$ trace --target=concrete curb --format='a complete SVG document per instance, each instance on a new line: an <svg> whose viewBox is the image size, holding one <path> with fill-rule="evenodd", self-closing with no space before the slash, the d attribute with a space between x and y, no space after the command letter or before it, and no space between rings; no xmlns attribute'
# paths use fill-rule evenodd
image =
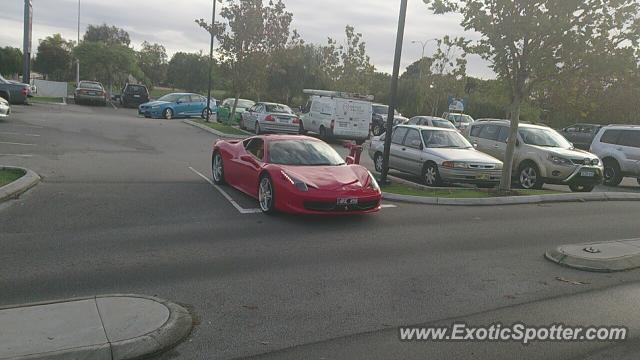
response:
<svg viewBox="0 0 640 360"><path fill-rule="evenodd" d="M563 245L545 252L545 258L560 265L566 266L580 270L594 272L614 272L630 270L640 267L640 239L626 240L604 242L600 242L570 245ZM589 253L583 249L594 249L598 251L597 253Z"/></svg>
<svg viewBox="0 0 640 360"><path fill-rule="evenodd" d="M612 201L640 201L640 193L578 193L556 194L502 197L478 198L456 199L448 198L426 197L403 195L383 192L383 198L389 200L419 204L462 206L484 206L507 205L535 204L546 203L575 202Z"/></svg>
<svg viewBox="0 0 640 360"><path fill-rule="evenodd" d="M41 180L40 176L33 171L25 168L13 166L4 166L0 165L0 169L16 169L24 171L25 175L11 183L4 186L0 187L0 203L17 197L31 188L37 184Z"/></svg>
<svg viewBox="0 0 640 360"><path fill-rule="evenodd" d="M223 138L240 139L245 139L250 136L254 135L250 133L245 133L248 135L242 135L226 134L216 130L209 127L190 120L182 120L182 122L201 129L209 132ZM242 131L244 130L240 130L238 131Z"/></svg>
<svg viewBox="0 0 640 360"><path fill-rule="evenodd" d="M0 310L8 310L81 301L114 298L136 298L148 300L161 304L168 310L169 316L162 326L148 333L132 338L119 341L109 341L102 343L43 353L33 353L23 356L11 357L11 359L28 360L89 359L102 359L117 360L138 359L163 352L176 345L190 334L193 324L193 319L187 310L181 306L166 300L156 297L133 294L111 294L88 297L83 297L52 301L40 302L0 307Z"/></svg>

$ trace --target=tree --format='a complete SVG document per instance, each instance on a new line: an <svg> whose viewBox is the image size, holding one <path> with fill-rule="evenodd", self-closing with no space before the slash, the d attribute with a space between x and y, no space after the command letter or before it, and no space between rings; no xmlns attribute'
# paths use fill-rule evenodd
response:
<svg viewBox="0 0 640 360"><path fill-rule="evenodd" d="M137 53L138 59L138 65L145 75L149 78L153 85L158 85L164 81L166 77L168 63L167 62L167 56L165 46L158 44L151 44L146 41L142 42L142 49Z"/></svg>
<svg viewBox="0 0 640 360"><path fill-rule="evenodd" d="M48 79L55 81L66 81L69 76L72 62L71 53L74 45L72 41L66 41L59 33L48 37L40 41L37 51L37 55L34 64L34 70L46 74Z"/></svg>
<svg viewBox="0 0 640 360"><path fill-rule="evenodd" d="M122 29L115 26L109 26L104 23L101 25L89 25L83 37L83 41L96 42L100 42L112 45L122 45L128 47L130 44L130 38L128 32Z"/></svg>
<svg viewBox="0 0 640 360"><path fill-rule="evenodd" d="M73 55L81 62L81 77L85 79L90 79L100 81L109 89L116 85L123 85L127 80L129 75L132 75L138 79L144 81L145 79L144 75L137 66L135 52L127 46L114 44L110 45L102 42L96 42L84 41L73 50Z"/></svg>
<svg viewBox="0 0 640 360"><path fill-rule="evenodd" d="M640 34L640 5L638 0L617 0L613 1L597 0L423 0L436 13L456 12L463 16L461 24L466 30L471 30L480 34L480 40L468 47L468 51L479 55L490 62L496 75L507 84L511 126L500 189L504 192L510 192L514 153L522 103L529 100L534 87L561 74L569 74L582 66L585 58L596 55L622 51L630 47L637 47Z"/></svg>
<svg viewBox="0 0 640 360"><path fill-rule="evenodd" d="M23 58L22 53L20 49L7 46L8 47L0 48L0 74L8 76L20 73L22 70L22 64Z"/></svg>
<svg viewBox="0 0 640 360"><path fill-rule="evenodd" d="M201 53L191 53L177 52L171 59L168 64L167 73L167 81L172 87L197 92L205 90L208 85L207 81L208 75L208 58Z"/></svg>
<svg viewBox="0 0 640 360"><path fill-rule="evenodd" d="M234 118L238 98L243 93L252 91L259 96L266 81L265 69L274 53L285 48L290 38L290 26L292 19L292 14L286 11L285 4L281 0L275 1L271 0L265 7L262 0L227 0L227 4L222 8L221 13L224 23L209 24L203 19L197 19L196 23L217 37L219 44L218 53L222 62L230 69L231 88L236 98L230 118Z"/></svg>

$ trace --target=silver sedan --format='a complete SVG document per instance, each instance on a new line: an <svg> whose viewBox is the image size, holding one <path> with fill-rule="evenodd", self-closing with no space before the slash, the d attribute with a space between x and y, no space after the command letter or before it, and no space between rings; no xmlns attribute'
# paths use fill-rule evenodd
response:
<svg viewBox="0 0 640 360"><path fill-rule="evenodd" d="M288 106L282 104L261 102L251 107L250 109L242 114L243 123L247 130L254 131L257 135L266 132L298 134L300 131L300 120Z"/></svg>
<svg viewBox="0 0 640 360"><path fill-rule="evenodd" d="M476 150L466 139L455 130L424 126L410 125L400 125L395 128L392 136L389 163L390 168L419 176L427 186L440 186L446 183L469 183L481 186L492 187L499 183L503 167L503 163L495 158ZM376 171L381 172L382 168L384 143L385 134L373 138L369 150L369 155L373 159Z"/></svg>

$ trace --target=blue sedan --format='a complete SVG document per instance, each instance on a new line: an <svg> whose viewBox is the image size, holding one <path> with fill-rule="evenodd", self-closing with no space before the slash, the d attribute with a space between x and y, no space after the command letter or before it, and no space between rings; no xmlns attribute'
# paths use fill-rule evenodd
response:
<svg viewBox="0 0 640 360"><path fill-rule="evenodd" d="M172 93L163 96L154 101L148 102L140 105L138 109L139 114L149 118L162 118L170 120L174 118L183 117L200 116L206 119L207 113L207 98L198 94L188 93ZM211 104L209 110L211 114L215 114L217 108L215 99L211 99Z"/></svg>

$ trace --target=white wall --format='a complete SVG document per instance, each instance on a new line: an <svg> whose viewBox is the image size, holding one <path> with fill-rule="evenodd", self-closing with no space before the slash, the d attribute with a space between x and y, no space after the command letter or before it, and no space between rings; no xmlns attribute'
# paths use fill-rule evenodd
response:
<svg viewBox="0 0 640 360"><path fill-rule="evenodd" d="M65 82L58 82L42 80L33 80L34 84L37 88L36 96L51 97L67 97L67 88L68 84Z"/></svg>

